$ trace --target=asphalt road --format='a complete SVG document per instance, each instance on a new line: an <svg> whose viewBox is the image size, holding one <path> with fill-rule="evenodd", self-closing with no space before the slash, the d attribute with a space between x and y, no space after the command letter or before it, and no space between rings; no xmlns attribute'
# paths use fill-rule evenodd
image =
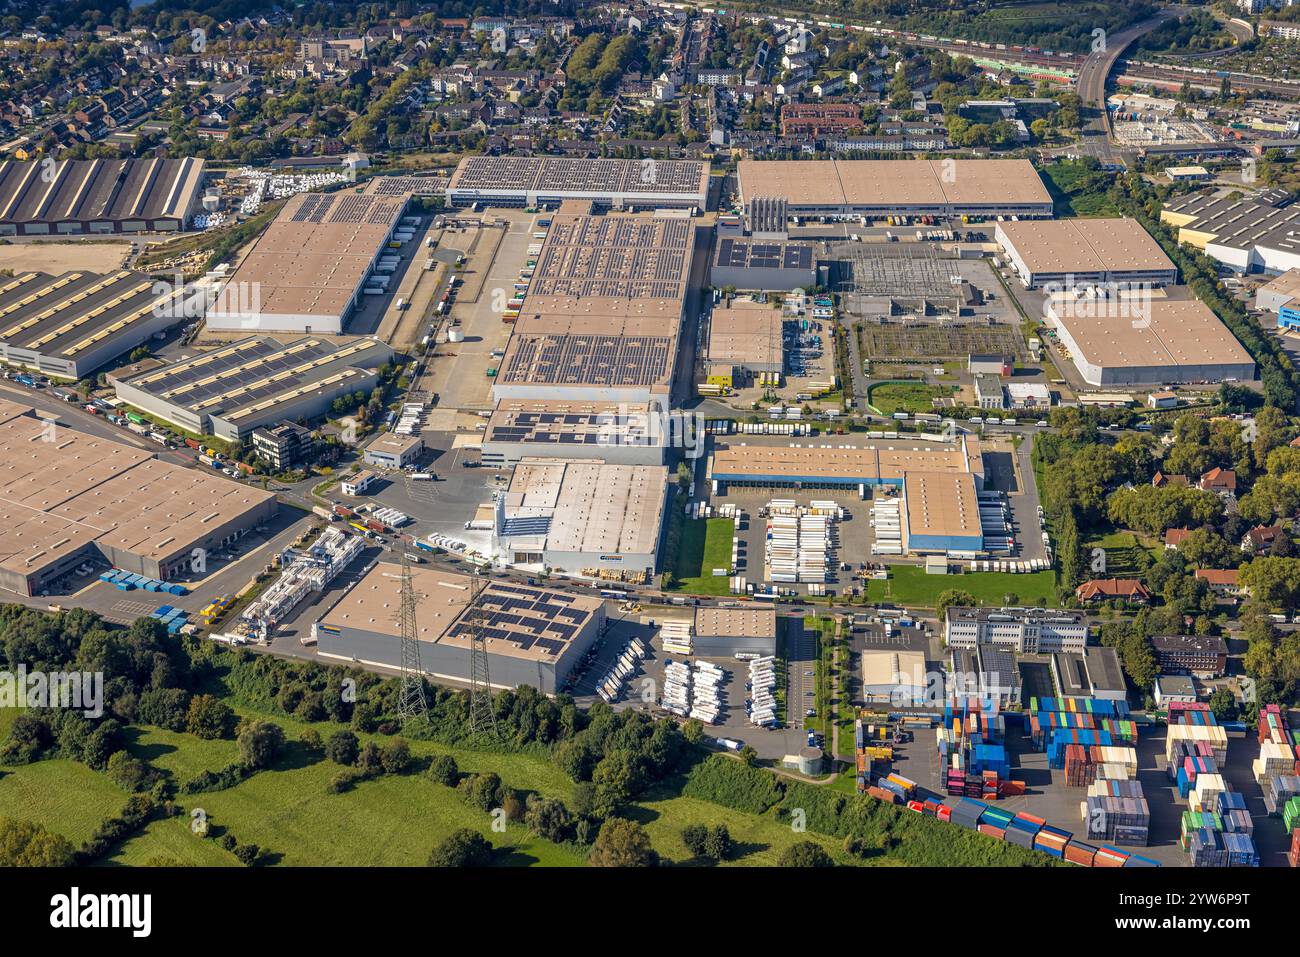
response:
<svg viewBox="0 0 1300 957"><path fill-rule="evenodd" d="M1110 139L1110 127L1106 104L1106 89L1108 78L1121 54L1134 41L1172 18L1183 16L1188 11L1181 7L1169 7L1151 18L1112 36L1107 36L1104 47L1088 55L1078 72L1077 89L1085 109L1090 115L1082 131L1085 154L1094 156L1105 165L1123 163L1123 156Z"/></svg>

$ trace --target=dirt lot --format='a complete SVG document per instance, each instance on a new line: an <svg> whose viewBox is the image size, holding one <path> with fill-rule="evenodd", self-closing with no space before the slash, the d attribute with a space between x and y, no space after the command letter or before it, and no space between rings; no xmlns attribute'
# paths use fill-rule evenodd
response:
<svg viewBox="0 0 1300 957"><path fill-rule="evenodd" d="M106 272L119 267L124 263L131 250L131 244L127 242L90 242L79 240L59 242L26 242L0 246L0 269L39 271L54 275L78 269L96 272Z"/></svg>

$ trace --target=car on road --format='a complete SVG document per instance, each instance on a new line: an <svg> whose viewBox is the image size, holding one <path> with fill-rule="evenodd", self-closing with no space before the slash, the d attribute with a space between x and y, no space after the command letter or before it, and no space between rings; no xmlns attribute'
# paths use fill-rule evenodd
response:
<svg viewBox="0 0 1300 957"><path fill-rule="evenodd" d="M804 673L804 677L814 677L814 672L812 671L805 671Z"/></svg>

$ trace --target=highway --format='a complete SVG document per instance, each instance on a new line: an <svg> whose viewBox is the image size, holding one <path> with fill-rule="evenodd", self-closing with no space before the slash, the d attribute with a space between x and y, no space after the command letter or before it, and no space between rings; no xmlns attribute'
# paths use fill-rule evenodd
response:
<svg viewBox="0 0 1300 957"><path fill-rule="evenodd" d="M1125 161L1111 140L1109 119L1106 102L1106 88L1109 77L1122 52L1138 38L1152 31L1171 18L1182 18L1187 8L1171 7L1163 10L1155 16L1106 39L1104 46L1088 55L1078 72L1077 87L1086 115L1086 121L1082 131L1085 154L1095 156L1103 165L1117 165Z"/></svg>

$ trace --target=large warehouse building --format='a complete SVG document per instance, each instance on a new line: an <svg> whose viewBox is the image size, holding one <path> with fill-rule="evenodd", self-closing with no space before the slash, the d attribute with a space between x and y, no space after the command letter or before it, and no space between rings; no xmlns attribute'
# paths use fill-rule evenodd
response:
<svg viewBox="0 0 1300 957"><path fill-rule="evenodd" d="M386 196L342 191L333 193L304 193L291 197L220 291L206 318L208 330L340 334L361 295L362 286L383 253L410 196Z"/></svg>
<svg viewBox="0 0 1300 957"><path fill-rule="evenodd" d="M662 465L665 460L667 435L658 408L647 403L637 406L586 401L550 400L511 400L499 402L487 423L481 443L481 461L484 466L502 469L512 467L525 458L591 459L626 465Z"/></svg>
<svg viewBox="0 0 1300 957"><path fill-rule="evenodd" d="M871 489L883 488L900 495L901 546L904 554L947 553L978 553L985 550L985 538L979 503L985 469L977 441L962 435L956 442L875 443L862 446L800 444L796 446L715 445L706 473L721 493L727 486L810 489L857 490L865 497Z"/></svg>
<svg viewBox="0 0 1300 957"><path fill-rule="evenodd" d="M1144 385L1252 380L1256 374L1251 356L1209 308L1196 299L1174 300L1144 297L1140 301L1079 299L1064 296L1048 299L1044 311L1085 381L1093 386Z"/></svg>
<svg viewBox="0 0 1300 957"><path fill-rule="evenodd" d="M308 337L283 342L271 337L252 336L113 383L118 398L141 411L173 423L183 430L235 442L243 440L260 426L284 420L309 419L326 413L336 397L370 391L378 380L377 368L394 359L392 349L375 338L363 337L347 341Z"/></svg>
<svg viewBox="0 0 1300 957"><path fill-rule="evenodd" d="M214 550L232 542L276 513L275 495L213 474L162 462L143 450L95 437L34 415L33 409L0 399L0 553L0 587L29 597L40 594L89 558L100 558L131 572L165 580L186 574L195 549Z"/></svg>
<svg viewBox="0 0 1300 957"><path fill-rule="evenodd" d="M104 275L79 270L58 275L23 271L11 277L0 277L0 360L62 378L80 379L182 320L185 310L170 285L156 283L149 276L126 269Z"/></svg>
<svg viewBox="0 0 1300 957"><path fill-rule="evenodd" d="M507 492L497 497L493 534L493 554L509 564L547 567L559 573L591 577L612 574L633 581L648 580L655 572L667 498L668 470L662 466L613 465L601 462L565 462L523 461L515 467Z"/></svg>
<svg viewBox="0 0 1300 957"><path fill-rule="evenodd" d="M596 159L549 157L476 156L462 159L448 184L447 197L451 205L466 206L481 202L491 206L554 207L567 200L585 200L604 207L642 209L668 207L706 209L710 180L709 163L691 160L664 160Z"/></svg>
<svg viewBox="0 0 1300 957"><path fill-rule="evenodd" d="M637 406L652 402L667 411L676 363L679 333L693 257L695 224L690 218L675 213L591 215L589 202L568 204L554 217L493 386L495 401L550 399L624 403Z"/></svg>
<svg viewBox="0 0 1300 957"><path fill-rule="evenodd" d="M742 608L701 607L696 609L692 642L695 655L703 657L732 657L737 654L775 655L777 624L775 608L770 605L748 605Z"/></svg>
<svg viewBox="0 0 1300 957"><path fill-rule="evenodd" d="M0 236L70 235L183 230L199 205L205 162L202 158L63 161L0 161Z"/></svg>
<svg viewBox="0 0 1300 957"><path fill-rule="evenodd" d="M1282 191L1270 191L1251 198L1234 198L1207 191L1177 198L1165 205L1160 214L1161 221L1177 228L1179 242L1193 246L1239 273L1263 272L1280 273L1300 266L1300 206L1289 203L1289 195Z"/></svg>
<svg viewBox="0 0 1300 957"><path fill-rule="evenodd" d="M785 199L791 216L866 216L874 219L889 215L996 216L1050 217L1053 213L1053 200L1029 160L944 160L741 160L738 167L739 190L746 212L756 198L781 197Z"/></svg>
<svg viewBox="0 0 1300 957"><path fill-rule="evenodd" d="M736 299L717 305L710 314L707 351L706 382L729 389L759 380L778 386L784 369L784 319L782 310L771 303L760 303L752 300Z"/></svg>
<svg viewBox="0 0 1300 957"><path fill-rule="evenodd" d="M484 630L491 686L508 690L527 684L549 695L559 691L571 671L604 630L606 609L600 599L540 588L487 581L470 608L474 585L468 576L418 567L411 569L412 587L419 597L417 623L421 670L433 678L459 683L469 683L471 629L477 621ZM377 564L335 603L313 627L320 657L398 669L402 662L398 617L400 582L394 565Z"/></svg>
<svg viewBox="0 0 1300 957"><path fill-rule="evenodd" d="M1105 218L998 222L995 226L995 238L1024 285L1029 289L1045 284L1059 284L1066 288L1105 283L1167 285L1176 281L1176 269L1157 243L1136 220L1125 218Z"/></svg>

